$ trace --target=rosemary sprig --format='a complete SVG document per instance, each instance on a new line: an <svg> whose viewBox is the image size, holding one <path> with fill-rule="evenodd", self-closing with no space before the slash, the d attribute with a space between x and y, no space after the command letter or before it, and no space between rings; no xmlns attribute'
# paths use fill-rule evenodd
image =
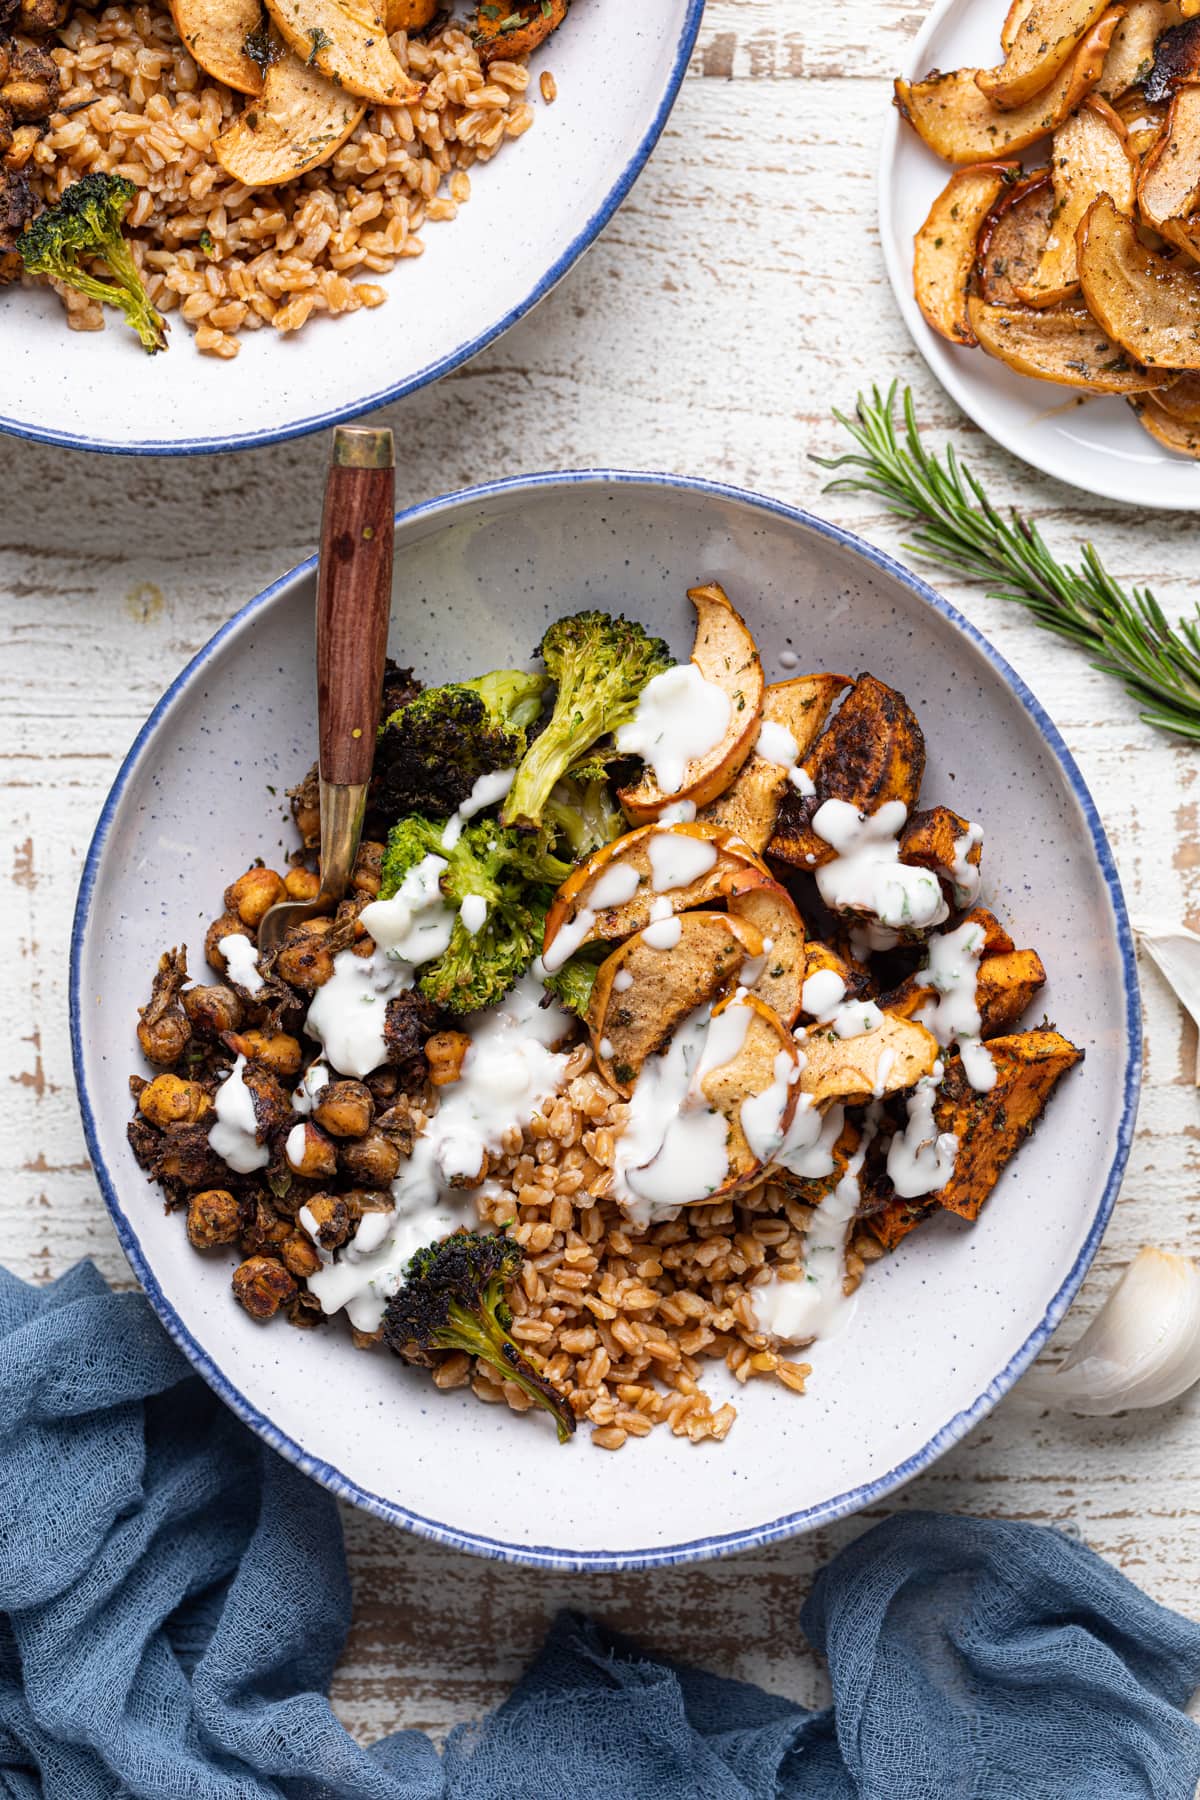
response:
<svg viewBox="0 0 1200 1800"><path fill-rule="evenodd" d="M1142 720L1169 732L1200 742L1200 609L1173 629L1149 588L1123 589L1109 574L1091 544L1083 545L1079 568L1056 561L1035 525L1013 508L1008 519L992 504L978 479L948 446L943 461L921 443L910 389L903 390L904 438L898 437L894 415L896 383L884 395L875 387L869 400L860 393L854 419L833 413L860 448L835 458L813 458L825 468L856 470L830 482L826 491L865 491L879 496L890 512L919 524L905 550L963 576L984 580L990 596L1023 605L1042 627L1092 652L1093 665L1118 678L1141 708Z"/></svg>

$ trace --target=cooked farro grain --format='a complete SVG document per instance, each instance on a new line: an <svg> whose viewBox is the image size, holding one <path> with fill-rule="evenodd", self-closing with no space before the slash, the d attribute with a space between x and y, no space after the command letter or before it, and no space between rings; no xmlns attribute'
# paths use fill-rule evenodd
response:
<svg viewBox="0 0 1200 1800"><path fill-rule="evenodd" d="M330 162L285 187L248 189L228 176L212 155L213 142L247 102L202 72L179 39L166 6L146 4L75 12L53 53L61 73L62 101L28 163L33 189L44 202L56 200L71 182L92 171L118 172L140 189L127 221L150 296L163 314L176 314L195 330L197 349L223 359L237 356L239 334L268 325L281 332L296 332L318 313L341 314L382 305L387 291L371 279L424 252L424 226L453 218L470 196L469 168L530 128L534 110L523 100L530 72L517 62L494 62L485 76L467 31L450 24L423 41L397 33L390 40L398 59L426 88L419 101L397 107L373 106ZM103 329L102 309L71 290L60 290L70 330Z"/></svg>

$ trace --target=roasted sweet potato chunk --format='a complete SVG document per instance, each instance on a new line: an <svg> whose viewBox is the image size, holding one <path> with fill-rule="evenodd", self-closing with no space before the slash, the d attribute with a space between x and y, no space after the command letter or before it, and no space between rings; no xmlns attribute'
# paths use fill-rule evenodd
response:
<svg viewBox="0 0 1200 1800"><path fill-rule="evenodd" d="M401 30L412 32L423 30L431 23L438 13L441 0L386 0L384 15L386 31L390 35Z"/></svg>
<svg viewBox="0 0 1200 1800"><path fill-rule="evenodd" d="M508 60L526 56L536 49L561 25L567 14L569 0L501 0L496 4L483 4L481 0L473 24L473 33L481 60L485 66L496 60Z"/></svg>
<svg viewBox="0 0 1200 1800"><path fill-rule="evenodd" d="M790 768L772 760L756 745L742 769L721 795L698 812L697 818L736 834L760 854L770 838L782 798L789 788ZM815 674L768 686L764 691L759 744L764 742L763 727L780 726L789 734L801 759L808 753L839 694L850 685L850 678L834 674Z"/></svg>
<svg viewBox="0 0 1200 1800"><path fill-rule="evenodd" d="M941 805L911 815L900 837L900 860L905 863L925 867L938 875L949 898L958 908L972 904L978 894L983 841L982 830L947 807Z"/></svg>
<svg viewBox="0 0 1200 1800"><path fill-rule="evenodd" d="M972 1090L958 1056L950 1058L933 1111L938 1132L953 1133L958 1140L953 1174L936 1196L937 1204L967 1219L975 1219L1010 1159L1037 1123L1058 1080L1081 1060L1084 1055L1054 1028L1046 1027L990 1040L989 1047L996 1070L996 1085L986 1093Z"/></svg>
<svg viewBox="0 0 1200 1800"><path fill-rule="evenodd" d="M910 814L915 807L924 773L925 747L921 726L902 695L869 674L861 674L802 766L813 792L803 796L795 792L785 795L768 852L783 862L811 869L833 859L833 848L812 829L811 820L825 800L840 799L871 815L887 802L900 799Z"/></svg>

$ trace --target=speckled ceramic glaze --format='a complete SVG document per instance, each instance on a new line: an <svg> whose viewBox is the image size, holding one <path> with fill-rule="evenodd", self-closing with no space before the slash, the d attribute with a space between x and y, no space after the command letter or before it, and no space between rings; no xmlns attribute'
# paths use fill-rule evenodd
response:
<svg viewBox="0 0 1200 1800"><path fill-rule="evenodd" d="M411 392L478 352L544 297L595 239L642 169L669 114L698 30L704 0L657 0L645 6L622 0L620 30L611 29L611 0L577 0L569 21L533 65L554 70L559 99L547 107L531 92L537 118L527 137L471 170L472 196L453 223L427 227L425 256L401 262L390 275L374 276L390 293L386 305L331 321L317 318L298 334L244 333L233 365L197 353L191 329L176 318L168 354L149 357L117 320L102 335L67 332L61 304L52 293L9 291L0 310L0 430L85 449L182 455L283 440L353 416Z"/></svg>
<svg viewBox="0 0 1200 1800"><path fill-rule="evenodd" d="M92 1157L128 1256L165 1323L212 1385L267 1440L341 1495L432 1538L499 1557L560 1566L615 1567L702 1558L799 1532L889 1494L965 1433L1016 1379L1064 1312L1096 1248L1114 1199L1133 1128L1140 1056L1137 978L1120 888L1093 803L1055 728L1014 673L960 616L898 565L843 532L780 505L719 487L664 477L590 473L532 478L449 496L399 518L391 652L431 681L525 659L549 618L584 605L624 609L667 636L682 658L692 643L688 585L719 579L755 629L770 679L801 669L870 670L903 690L919 712L928 743L927 801L943 800L986 824L984 893L1022 944L1036 944L1051 975L1042 1005L1087 1052L972 1230L951 1217L922 1229L870 1276L849 1329L814 1350L807 1396L762 1382L736 1394L740 1417L725 1445L694 1447L661 1431L612 1455L595 1453L582 1435L561 1449L548 1422L445 1393L389 1356L357 1353L340 1329L311 1333L255 1325L230 1298L228 1262L198 1258L127 1150L128 1072L138 1066L134 1013L160 949L185 941L201 974L203 935L227 881L258 854L277 861L294 842L282 795L313 758L313 567L309 562L250 603L202 651L155 708L115 782L86 862L73 943L73 1019L77 1074Z"/></svg>
<svg viewBox="0 0 1200 1800"><path fill-rule="evenodd" d="M990 436L1033 466L1089 493L1141 506L1192 511L1200 506L1200 463L1170 452L1144 431L1122 397L1087 397L1074 390L1022 376L980 351L952 345L927 325L913 296L913 237L952 172L892 110L885 125L880 178L880 235L892 287L912 337L934 374L962 409ZM917 80L934 68L991 67L1001 59L999 36L1008 0L939 0L896 72ZM1032 149L1023 155L1027 168L1046 158Z"/></svg>

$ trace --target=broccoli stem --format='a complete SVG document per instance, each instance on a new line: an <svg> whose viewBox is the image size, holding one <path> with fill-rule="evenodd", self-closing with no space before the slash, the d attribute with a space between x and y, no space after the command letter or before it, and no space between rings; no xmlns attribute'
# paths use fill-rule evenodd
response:
<svg viewBox="0 0 1200 1800"><path fill-rule="evenodd" d="M577 1428L574 1414L560 1394L540 1376L491 1313L485 1309L482 1315L475 1315L453 1299L449 1304L447 1325L437 1334L442 1347L460 1349L488 1363L506 1379L512 1379L533 1402L549 1411L555 1419L559 1443L565 1443Z"/></svg>

